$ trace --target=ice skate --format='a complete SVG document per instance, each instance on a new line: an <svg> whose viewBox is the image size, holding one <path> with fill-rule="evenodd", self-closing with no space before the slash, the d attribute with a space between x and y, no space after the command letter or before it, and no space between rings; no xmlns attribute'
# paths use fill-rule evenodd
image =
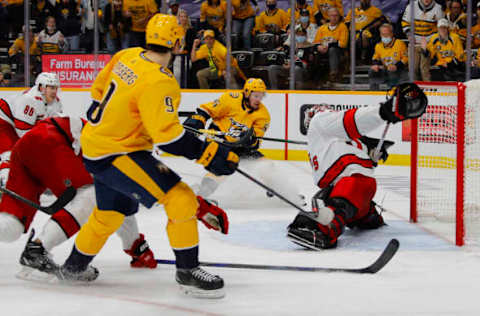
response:
<svg viewBox="0 0 480 316"><path fill-rule="evenodd" d="M23 266L21 271L16 274L16 278L33 281L48 281L54 278L55 274L54 273L60 268L53 260L41 243L37 243L32 240L35 233L33 228L24 250L21 255L19 262Z"/></svg>
<svg viewBox="0 0 480 316"><path fill-rule="evenodd" d="M199 298L221 298L225 296L225 293L223 289L224 285L224 282L222 278L216 275L214 275L198 267L191 269L177 269L176 276L176 280L180 285L181 290L187 295Z"/></svg>
<svg viewBox="0 0 480 316"><path fill-rule="evenodd" d="M98 269L94 267L89 265L85 270L76 270L64 265L57 270L56 273L57 278L61 281L68 282L90 282L96 280L98 277L99 273Z"/></svg>

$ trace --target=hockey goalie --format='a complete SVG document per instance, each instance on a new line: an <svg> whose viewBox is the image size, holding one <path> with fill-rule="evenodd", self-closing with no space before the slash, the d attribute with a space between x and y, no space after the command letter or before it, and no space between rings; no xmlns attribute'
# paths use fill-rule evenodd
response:
<svg viewBox="0 0 480 316"><path fill-rule="evenodd" d="M307 130L309 159L313 172L314 183L321 189L312 199L312 213L300 212L287 229L287 237L296 243L313 250L335 248L339 237L344 231L345 227L363 229L375 229L384 225L384 221L372 199L376 192L376 181L374 177L374 170L379 159L386 160L388 156L387 150L394 142L367 137L367 133L383 125L418 117L426 111L427 98L421 89L414 83L404 83L394 88L391 97L385 102L379 105L339 112L330 111L322 106L314 106L306 111L304 123Z"/></svg>

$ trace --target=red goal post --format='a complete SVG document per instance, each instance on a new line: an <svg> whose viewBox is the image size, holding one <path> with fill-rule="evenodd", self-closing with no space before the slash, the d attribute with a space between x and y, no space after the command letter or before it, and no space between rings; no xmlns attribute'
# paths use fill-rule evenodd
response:
<svg viewBox="0 0 480 316"><path fill-rule="evenodd" d="M442 82L417 82L427 95L429 102L426 113L421 117L410 122L411 150L411 161L410 220L414 222L421 222L425 226L461 246L465 244L479 244L480 230L480 89L480 80L474 80L464 83Z"/></svg>

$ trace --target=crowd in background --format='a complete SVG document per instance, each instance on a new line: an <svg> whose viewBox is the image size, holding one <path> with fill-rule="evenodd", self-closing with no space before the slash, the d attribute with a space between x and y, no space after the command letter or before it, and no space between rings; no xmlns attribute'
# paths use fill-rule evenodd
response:
<svg viewBox="0 0 480 316"><path fill-rule="evenodd" d="M293 62L297 89L339 88L350 72L350 34L351 12L344 10L342 0L296 0L294 28L290 25L291 12L278 7L277 0L232 0L232 56L230 88L240 87L246 77L261 77L271 89L287 89L290 75L290 66ZM467 22L466 1L414 0L415 18L415 61L408 59L408 37L410 29L410 10L408 5L395 23L368 0L360 0L354 10L355 23L356 61L359 71L364 70L369 90L385 89L408 79L408 63L414 63L415 79L426 81L461 81L465 80L466 56L465 45ZM0 86L22 85L26 27L29 27L30 69L33 78L41 69L41 54L92 53L94 45L94 2L90 0L32 0L30 7L30 25L24 25L24 0L1 0L0 5L0 18L7 22L0 24L0 46L2 50L0 58ZM172 62L172 69L184 88L224 88L226 84L227 53L226 44L226 25L227 5L225 0L192 1L198 6L199 18L191 19L178 0L168 0L168 13L177 16L183 36L181 51ZM145 45L145 29L148 19L161 9L161 0L98 0L100 52L112 54L124 48ZM473 78L480 78L480 55L475 53L480 45L480 2L473 8L472 35L472 53L471 72ZM295 60L290 60L290 34L295 33Z"/></svg>

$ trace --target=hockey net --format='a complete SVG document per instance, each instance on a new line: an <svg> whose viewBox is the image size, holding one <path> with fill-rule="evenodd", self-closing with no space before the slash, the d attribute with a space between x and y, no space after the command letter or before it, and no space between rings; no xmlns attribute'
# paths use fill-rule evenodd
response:
<svg viewBox="0 0 480 316"><path fill-rule="evenodd" d="M426 113L420 118L411 122L411 210L410 217L413 222L419 222L429 229L460 245L480 245L480 137L480 80L474 80L466 83L428 82L422 82L418 83L423 89L428 98L429 102Z"/></svg>

